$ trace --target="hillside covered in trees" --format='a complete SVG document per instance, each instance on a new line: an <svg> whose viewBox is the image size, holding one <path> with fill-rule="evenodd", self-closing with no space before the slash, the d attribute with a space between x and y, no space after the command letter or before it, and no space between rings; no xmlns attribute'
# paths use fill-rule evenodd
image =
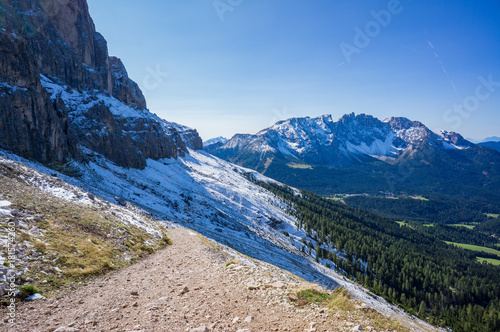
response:
<svg viewBox="0 0 500 332"><path fill-rule="evenodd" d="M401 227L391 219L358 209L351 208L341 203L325 199L313 193L302 191L298 194L287 187L256 181L260 185L287 201L292 206L300 227L305 229L316 242L316 246L304 239L304 247L314 248L317 261L328 259L325 264L357 282L391 302L398 304L406 310L436 325L451 328L455 331L500 331L500 267L478 263L473 252L451 246L440 240L437 236L407 227ZM324 248L334 248L337 250L329 250Z"/></svg>

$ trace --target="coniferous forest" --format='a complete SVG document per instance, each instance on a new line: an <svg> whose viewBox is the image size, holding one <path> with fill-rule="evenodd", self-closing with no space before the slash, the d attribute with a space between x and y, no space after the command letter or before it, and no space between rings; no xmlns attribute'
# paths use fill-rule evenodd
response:
<svg viewBox="0 0 500 332"><path fill-rule="evenodd" d="M327 259L333 263L329 266L346 277L354 280L390 302L397 304L409 312L438 326L448 327L455 331L500 331L500 267L477 262L474 252L448 245L435 235L407 227L401 227L391 219L358 209L353 208L306 191L301 191L299 195L287 187L262 182L254 181L282 198L291 206L301 228L305 229L313 240L317 241L315 248L316 259ZM337 249L337 254L323 248L329 247ZM313 247L310 242L304 244Z"/></svg>

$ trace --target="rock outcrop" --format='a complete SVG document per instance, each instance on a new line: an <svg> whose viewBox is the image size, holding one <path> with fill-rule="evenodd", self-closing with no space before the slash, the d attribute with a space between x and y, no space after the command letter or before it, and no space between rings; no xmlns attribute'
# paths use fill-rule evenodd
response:
<svg viewBox="0 0 500 332"><path fill-rule="evenodd" d="M145 99L138 85L130 79L121 60L108 55L107 42L96 30L89 13L86 0L0 0L0 35L0 148L9 150L21 156L47 163L63 163L71 159L81 160L85 159L84 147L99 153L121 166L143 168L147 159L175 158L188 152L188 148L201 150L202 144L197 131L163 121L148 111Z"/></svg>
<svg viewBox="0 0 500 332"><path fill-rule="evenodd" d="M110 67L113 80L113 87L112 92L113 96L122 101L128 104L136 107L140 109L147 109L146 101L138 85L134 81L129 78L125 67L120 59L116 57L110 57Z"/></svg>

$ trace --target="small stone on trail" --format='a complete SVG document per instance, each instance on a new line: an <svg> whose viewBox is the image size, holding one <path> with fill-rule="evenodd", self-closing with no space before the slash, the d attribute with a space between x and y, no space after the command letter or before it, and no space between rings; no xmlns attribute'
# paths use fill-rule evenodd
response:
<svg viewBox="0 0 500 332"><path fill-rule="evenodd" d="M60 327L53 332L79 332L80 330L76 328L70 327L62 326Z"/></svg>
<svg viewBox="0 0 500 332"><path fill-rule="evenodd" d="M185 294L185 293L189 292L189 290L187 286L185 287L181 290L181 291L179 295L180 295L180 296Z"/></svg>
<svg viewBox="0 0 500 332"><path fill-rule="evenodd" d="M259 287L260 286L255 283L251 282L250 281L247 285L248 289L251 290L257 290Z"/></svg>
<svg viewBox="0 0 500 332"><path fill-rule="evenodd" d="M38 293L37 293L35 294L34 294L26 298L25 301L33 301L42 299L46 298L44 296Z"/></svg>
<svg viewBox="0 0 500 332"><path fill-rule="evenodd" d="M286 287L286 286L283 282L279 281L277 282L273 282L275 283L271 284L272 287L278 289L282 289Z"/></svg>

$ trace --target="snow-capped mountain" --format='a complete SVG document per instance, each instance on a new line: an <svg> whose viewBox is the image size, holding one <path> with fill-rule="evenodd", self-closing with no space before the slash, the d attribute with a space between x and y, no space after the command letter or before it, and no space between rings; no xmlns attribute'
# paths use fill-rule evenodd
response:
<svg viewBox="0 0 500 332"><path fill-rule="evenodd" d="M445 132L434 133L420 122L394 117L381 121L372 116L363 114L358 115L347 114L335 122L330 114L315 118L294 118L276 123L274 126L263 130L255 135L236 135L222 146L211 153L236 161L244 161L238 157L242 154L246 159L249 154L259 154L259 162L266 163L269 158L283 157L289 160L315 165L322 165L330 167L348 167L354 164L359 164L374 158L387 161L396 161L399 157L409 155L412 151L426 146L440 150L468 149L472 144L458 134Z"/></svg>
<svg viewBox="0 0 500 332"><path fill-rule="evenodd" d="M294 118L280 122L255 134L237 134L222 146L204 149L209 153L239 165L259 171L267 176L290 185L327 195L339 193L361 194L366 193L423 194L467 197L472 192L491 203L500 198L499 179L500 155L497 151L471 143L455 132L434 132L420 122L400 117L392 117L382 121L370 115L347 114L336 121L329 115L312 118Z"/></svg>
<svg viewBox="0 0 500 332"><path fill-rule="evenodd" d="M67 111L73 131L80 145L107 156L111 160L126 167L145 168L147 158L158 159L162 158L183 156L189 149L202 149L201 140L195 130L178 124L166 121L145 109L138 108L135 104L129 105L102 91L75 90L56 77L48 77L41 74L41 84L48 94L51 101ZM80 153L81 158L86 155Z"/></svg>
<svg viewBox="0 0 500 332"><path fill-rule="evenodd" d="M227 138L220 136L219 137L213 138L203 142L203 144L204 148L211 147L213 148L215 144L215 146L219 147L226 143L228 140Z"/></svg>

